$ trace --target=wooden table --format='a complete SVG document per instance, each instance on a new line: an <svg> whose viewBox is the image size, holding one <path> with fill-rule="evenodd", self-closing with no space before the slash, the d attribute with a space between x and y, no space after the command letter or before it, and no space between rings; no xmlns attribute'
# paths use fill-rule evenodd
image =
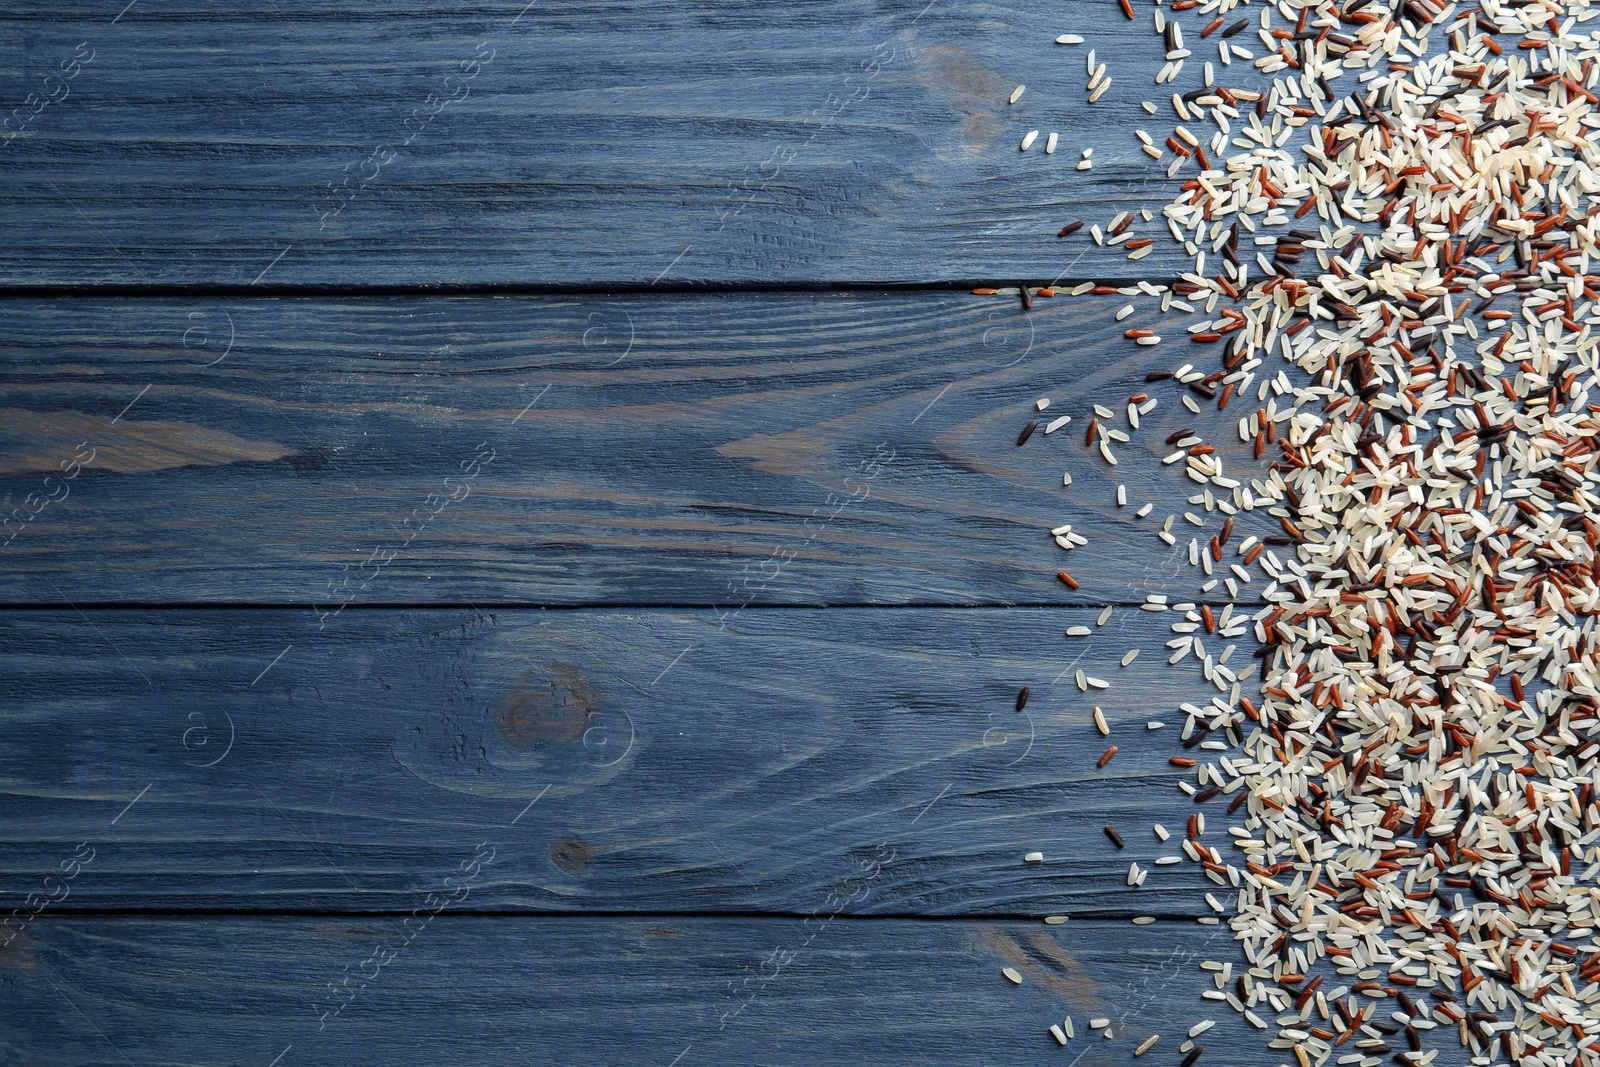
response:
<svg viewBox="0 0 1600 1067"><path fill-rule="evenodd" d="M1146 2L1130 24L1113 0L1027 7L887 2L295 3L17 2L0 21L9 138L0 149L3 568L0 779L0 1063L36 1065L1127 1063L1140 1039L1164 1034L1144 1063L1176 1063L1184 1029L1215 1014L1206 1063L1271 1064L1284 1057L1218 1003L1200 960L1234 958L1227 927L1199 925L1211 885L1187 862L1127 889L1127 864L1171 853L1194 804L1177 789L1178 703L1214 694L1191 662L1166 666L1169 617L1137 610L1147 591L1196 596L1186 538L1216 533L1217 514L1170 549L1155 534L1195 487L1159 460L1172 429L1205 426L1242 468L1232 412L1190 415L1171 387L1114 469L1082 437L1094 402L1121 409L1151 369L1215 362L1213 348L1133 345L1117 293L1037 301L971 296L971 286L1169 277L1186 265L1158 214L1177 184L1137 149L1131 127L1167 128L1139 108L1163 59ZM1159 251L1139 264L1058 227L1148 207ZM1113 65L1114 91L1085 104L1087 47ZM1015 443L1043 395L1071 426ZM1092 543L1063 556L1047 530L1068 521ZM1056 155L1016 147L1034 127L1063 135ZM1121 753L1099 770L1098 701ZM1078 1036L1060 1049L1046 1028L1071 1014ZM1113 681L1103 694L1077 688L1078 668ZM1207 840L1226 849L1225 814L1215 805ZM1242 534L1271 532L1266 514L1240 514Z"/></svg>

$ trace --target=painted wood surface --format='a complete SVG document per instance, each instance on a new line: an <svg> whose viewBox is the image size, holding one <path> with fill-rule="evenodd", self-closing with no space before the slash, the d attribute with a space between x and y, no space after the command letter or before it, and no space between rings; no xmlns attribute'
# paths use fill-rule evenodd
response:
<svg viewBox="0 0 1600 1067"><path fill-rule="evenodd" d="M1014 298L882 293L268 301L16 300L0 303L0 508L5 602L44 603L472 604L1028 604L1140 602L1148 591L1198 589L1187 540L1216 535L1222 516L1185 502L1201 488L1162 461L1175 428L1199 427L1234 473L1263 474L1238 439L1237 422L1255 403L1191 414L1174 382L1144 383L1146 371L1217 361L1216 346L1192 345L1169 319L1167 344L1147 349L1123 337L1126 328L1160 321L1154 300L1116 322L1125 295L1039 300L1029 313ZM1159 401L1113 468L1084 439L1096 402L1108 405L1125 431L1128 397L1147 391ZM1282 531L1260 510L1239 515L1235 539ZM1092 541L1068 553L1055 548L1048 531L1066 522ZM1177 548L1156 538L1164 517L1176 513ZM1073 592L1053 576L1063 566L1081 583ZM1064 413L1073 421L1052 435L1044 425ZM1041 426L1021 448L1017 436L1033 420ZM1128 485L1128 506L1114 504L1117 483Z"/></svg>
<svg viewBox="0 0 1600 1067"><path fill-rule="evenodd" d="M977 300L961 285L1165 275L1187 266L1158 217L1179 184L1137 150L1136 126L1163 140L1173 118L1164 94L1197 88L1206 42L1174 86L1152 87L1164 44L1110 0L1059 9L877 2L418 5L93 3L72 9L27 0L1 15L0 209L0 693L0 1063L36 1064L661 1063L1124 1063L1146 1033L1165 1035L1146 1063L1175 1063L1185 1028L1214 1013L1206 1062L1277 1063L1264 1038L1200 995L1199 958L1230 955L1226 928L1198 926L1211 885L1186 863L1126 888L1127 863L1178 854L1149 825L1180 827L1196 806L1178 790L1179 703L1212 695L1193 662L1164 666L1169 617L1131 609L1147 592L1194 593L1201 579L1154 532L1198 487L1159 462L1174 428L1196 426L1243 470L1232 416L1189 414L1171 383L1114 469L1082 440L1094 402L1122 410L1148 371L1216 357L1188 343L1141 350L1113 315L1127 299ZM1138 265L1059 226L1141 207L1157 251ZM1115 81L1097 105L1084 102L1091 46ZM1094 540L1062 554L1046 531L1065 522ZM1016 445L1022 426L1063 414L1069 428ZM1080 1036L1062 1050L1046 1027L1071 1012ZM1227 817L1213 801L1208 839L1222 848ZM1235 536L1272 532L1272 518L1251 514ZM1088 1033L1093 1015L1116 1019L1112 1041ZM1078 669L1112 682L1101 694L1077 687ZM1209 538L1219 517L1173 532ZM1260 84L1241 62L1223 83Z"/></svg>
<svg viewBox="0 0 1600 1067"><path fill-rule="evenodd" d="M854 0L753 6L742 2L383 3L198 5L98 0L80 5L13 3L0 23L0 101L9 112L0 149L0 284L99 286L637 285L710 282L821 283L1166 276L1189 265L1158 217L1194 164L1174 179L1141 151L1132 130L1146 127L1159 146L1179 120L1167 98L1202 86L1201 63L1211 59L1224 86L1260 85L1260 75L1244 60L1222 68L1200 17L1179 16L1196 54L1173 84L1153 84L1166 52L1145 1L1129 23L1114 0L1081 0L1065 6ZM1158 250L1142 262L1055 232L1073 218L1101 222L1128 208L1150 208ZM1087 103L1086 52L1095 47L1114 84L1096 104ZM1065 30L1088 39L1076 48L1052 43ZM1030 152L1017 147L1029 129L1042 131ZM1231 42L1265 51L1251 30ZM1062 134L1056 154L1042 151L1051 130ZM1094 170L1074 169L1090 147Z"/></svg>
<svg viewBox="0 0 1600 1067"><path fill-rule="evenodd" d="M402 917L93 919L40 916L0 954L0 1051L9 1063L82 1067L209 1065L492 1064L527 1061L572 1064L993 1064L1126 1065L1136 1044L1154 1031L1163 1038L1141 1063L1175 1065L1186 1029L1204 1017L1217 1017L1201 1062L1268 1066L1286 1058L1226 1007L1198 995L1215 984L1197 963L1227 948L1227 934L1191 924L956 922L832 920L821 897L807 918L752 920L463 918L447 911L405 929ZM1078 1036L1063 1049L1047 1030L1070 1013ZM1111 1019L1111 1040L1087 1031L1092 1017ZM1020 986L1001 977L1008 965L1024 976Z"/></svg>
<svg viewBox="0 0 1600 1067"><path fill-rule="evenodd" d="M893 851L861 913L897 915L1206 915L1208 882L1194 864L1154 868L1156 857L1176 854L1189 815L1208 811L1207 841L1230 853L1225 797L1200 808L1179 790L1169 755L1215 756L1180 745L1184 700L1201 705L1217 693L1192 659L1166 664L1172 614L1120 608L1098 629L1096 611L1079 609L749 609L742 611L346 611L321 632L309 610L15 611L0 616L0 686L8 695L0 760L0 906L14 909L77 841L90 841L100 857L64 902L89 909L391 910L405 907L457 853L488 837L502 854L472 893L475 906L549 911L800 913L866 856ZM1153 872L1140 890L1124 885L1133 860ZM1101 828L1117 825L1128 847L1113 848ZM1113 732L1101 737L1091 719L1098 704ZM1079 690L1078 669L1111 687ZM1150 830L1158 820L1175 834L1165 845ZM1110 743L1120 750L1103 770L1095 764ZM1032 691L1021 714L1014 700L1024 684ZM1248 641L1231 664L1250 665ZM1080 624L1093 636L1063 637Z"/></svg>

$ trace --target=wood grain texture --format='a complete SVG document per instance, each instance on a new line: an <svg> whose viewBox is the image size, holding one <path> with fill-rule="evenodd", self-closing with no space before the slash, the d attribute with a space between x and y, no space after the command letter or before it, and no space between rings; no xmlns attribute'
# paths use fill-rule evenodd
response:
<svg viewBox="0 0 1600 1067"><path fill-rule="evenodd" d="M1 14L0 211L0 639L0 1064L351 1064L1123 1063L1146 1033L1165 1033L1149 1063L1175 1063L1185 1028L1215 1013L1207 1062L1274 1064L1263 1037L1203 1000L1198 959L1230 956L1227 929L1196 925L1213 885L1186 863L1126 887L1127 863L1179 852L1149 832L1197 810L1177 788L1178 702L1211 697L1193 662L1163 666L1170 618L1129 608L1151 590L1182 596L1202 581L1154 533L1197 487L1159 460L1175 427L1198 426L1244 471L1230 418L1184 411L1172 386L1114 469L1083 443L1091 403L1122 409L1148 370L1214 359L1210 350L1134 347L1112 316L1125 297L1039 302L866 290L873 285L1169 275L1188 265L1156 220L1135 223L1158 247L1139 265L1059 226L1167 203L1178 184L1138 151L1132 128L1167 131L1138 101L1197 87L1203 48L1175 86L1152 87L1163 45L1109 0L1058 10L896 2L375 4L53 4L24 0ZM1040 395L1073 425L1016 445ZM1112 92L1084 103L1088 48L1111 66ZM645 296L482 297L482 292L649 289ZM1064 555L1046 532L1064 522L1094 539ZM380 296L438 286L477 287L478 298ZM1061 1050L1046 1028L1070 1013L1080 1036ZM1062 636L1120 603L1091 638ZM1239 517L1239 537L1274 529L1258 514ZM1114 1018L1114 1041L1088 1032L1093 1015ZM1222 846L1227 817L1213 804L1209 839ZM1076 669L1114 684L1084 693ZM710 293L701 284L788 292Z"/></svg>
<svg viewBox="0 0 1600 1067"><path fill-rule="evenodd" d="M1183 703L1217 696L1192 659L1168 667L1163 646L1175 615L1120 608L1089 638L1062 636L1099 615L1087 609L749 609L737 613L637 611L346 611L321 632L309 610L15 611L0 616L0 686L8 695L0 760L0 905L9 912L82 840L98 855L70 890L69 906L100 909L404 910L460 852L488 839L500 856L472 893L472 907L581 911L799 913L870 856L893 852L861 913L897 915L1206 915L1209 884L1193 864L1155 868L1142 889L1124 886L1129 863L1174 854L1194 802L1177 789ZM1228 852L1226 798L1209 804L1208 839ZM1076 670L1110 681L1111 689L1079 691ZM1100 828L1118 825L1128 846L1114 849ZM1091 722L1097 704L1113 726L1108 739ZM1149 827L1159 820L1176 836L1162 846ZM1104 770L1095 765L1108 743L1120 751ZM1023 714L1013 704L1021 685L1033 690Z"/></svg>
<svg viewBox="0 0 1600 1067"><path fill-rule="evenodd" d="M60 4L12 3L0 23L0 92L16 135L0 151L1 285L647 285L653 282L825 283L1171 275L1189 264L1158 219L1179 184L1140 150L1131 130L1146 126L1159 144L1176 120L1168 96L1201 86L1200 63L1216 54L1185 15L1196 55L1174 85L1153 85L1165 51L1146 3L1131 24L1112 0L1080 0L1067 8L888 0L782 4L652 2L379 4L136 4L113 22L126 0L96 1L64 14ZM1129 207L1153 210L1158 251L1140 263L1055 231L1075 217L1100 222ZM1095 105L1087 104L1085 53L1096 46L1114 85ZM1236 88L1260 82L1253 67L1238 61L1220 76ZM1051 43L1065 29L1088 38L1080 48ZM1074 170L1082 149L1095 148L1093 171ZM1017 151L1028 129L1043 131L1031 152ZM1054 156L1042 152L1051 129L1063 136ZM1015 107L1005 101L1018 83L1029 87Z"/></svg>
<svg viewBox="0 0 1600 1067"><path fill-rule="evenodd" d="M1284 1059L1228 1008L1199 998L1213 983L1197 963L1229 949L1226 939L1189 924L1068 923L1064 928L1017 922L827 921L828 911L810 920L682 920L461 918L444 912L408 936L398 918L117 920L40 917L0 955L0 1049L9 1064L86 1067L248 1064L302 1067L353 1063L495 1065L526 1060L572 1064L1011 1064L1126 1065L1136 1044L1153 1031L1164 1036L1143 1063L1176 1064L1185 1030L1202 1017L1217 1016L1202 1062L1268 1066ZM1077 1039L1060 1048L1047 1031L1070 1013ZM346 1007L333 1017L331 987L349 977ZM1093 1015L1112 1019L1111 1040L1087 1030ZM1020 986L1001 977L1007 965L1024 975Z"/></svg>
<svg viewBox="0 0 1600 1067"><path fill-rule="evenodd" d="M1238 477L1265 473L1236 435L1245 402L1194 416L1171 381L1145 385L1145 371L1216 361L1215 347L1186 344L1176 322L1161 323L1174 340L1150 349L1123 338L1125 328L1159 320L1153 300L1119 323L1124 296L1042 299L1026 314L1015 299L880 293L559 298L206 301L0 301L0 520L7 603L206 602L408 604L960 604L1140 602L1148 591L1193 592L1202 578L1187 563L1188 538L1217 534L1220 514L1198 529L1177 519L1178 548L1156 539L1165 515L1204 509L1185 503L1200 487L1160 460L1175 427L1200 427ZM1125 430L1127 397L1147 390L1160 401L1112 468L1083 440L1094 403L1110 405ZM1239 515L1235 538L1278 532L1276 520L1260 511ZM1071 414L1064 429L1016 444L1024 425ZM1048 532L1066 522L1092 542L1065 554ZM46 475L92 452L72 482L53 488ZM1061 566L1081 582L1075 593L1054 578ZM1129 506L1115 506L1117 482L1128 485Z"/></svg>

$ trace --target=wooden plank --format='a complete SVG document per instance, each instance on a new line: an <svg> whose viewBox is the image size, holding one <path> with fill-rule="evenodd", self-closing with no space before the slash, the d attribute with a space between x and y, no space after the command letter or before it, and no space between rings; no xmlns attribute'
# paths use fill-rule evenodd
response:
<svg viewBox="0 0 1600 1067"><path fill-rule="evenodd" d="M1225 930L1213 939L1190 924L1072 923L1063 928L1016 922L829 921L829 906L819 902L815 918L753 920L463 918L444 912L407 934L398 918L38 919L1 954L0 1046L10 1063L83 1067L249 1064L301 1067L369 1062L403 1065L577 1062L659 1064L840 1063L924 1065L928 1063L1127 1064L1134 1046L1154 1031L1163 1037L1144 1063L1175 1064L1187 1029L1203 1017L1216 1017L1201 1062L1268 1066L1285 1059L1226 1006L1199 998L1214 982L1197 964L1230 951ZM1070 1013L1078 1036L1062 1049L1047 1031ZM1110 1041L1087 1028L1095 1015L1112 1020ZM1014 986L999 973L1009 965L1025 978Z"/></svg>
<svg viewBox="0 0 1600 1067"><path fill-rule="evenodd" d="M1145 126L1160 143L1177 120L1167 97L1201 87L1200 66L1215 44L1197 40L1203 17L1180 16L1197 53L1175 85L1153 85L1165 49L1143 2L1138 23L1127 22L1113 0L1078 3L1067 16L1046 7L1010 7L1001 15L941 2L675 3L464 4L444 9L409 2L280 5L256 0L227 7L138 4L113 21L124 0L62 10L60 4L12 4L0 26L0 84L16 135L0 151L6 179L0 190L0 285L645 285L661 282L862 283L976 279L1167 276L1190 265L1158 217L1181 183L1141 152L1131 130ZM1126 208L1150 208L1158 251L1137 265L1081 235L1058 241L1056 231L1073 217L1104 223ZM1093 106L1086 103L1086 51L1093 46L1111 69L1113 88ZM1218 67L1224 85L1259 84L1251 66ZM1065 29L1089 38L1080 48L1051 43ZM1093 171L1074 170L1084 148L1095 148ZM1043 131L1031 152L1017 151L1025 131ZM1042 152L1051 129L1063 137L1054 156ZM1015 107L1006 100L1020 82L1029 88Z"/></svg>
<svg viewBox="0 0 1600 1067"><path fill-rule="evenodd" d="M1145 385L1145 371L1217 360L1215 346L1183 345L1177 323L1161 323L1174 340L1149 349L1124 338L1126 327L1158 321L1155 305L1116 322L1124 296L1042 299L1026 314L1015 300L954 294L855 293L579 298L0 302L0 499L7 602L179 602L544 604L1112 603L1200 586L1186 562L1189 538L1216 535L1222 516L1184 502L1199 487L1161 461L1174 428L1202 427L1233 473L1263 475L1236 433L1245 404L1193 416L1172 381ZM1084 441L1097 401L1123 412L1130 395L1147 390L1160 401L1112 468ZM1277 520L1259 510L1239 515L1235 539L1278 532ZM1202 530L1177 519L1178 548L1156 539L1164 516L1187 510L1207 518ZM1067 522L1092 542L1067 554L1054 547L1048 531ZM1020 429L1061 414L1074 422L1017 447ZM44 478L92 451L93 459L65 486ZM1065 565L1082 585L1073 593L1053 577ZM1117 482L1128 484L1129 506L1114 505Z"/></svg>
<svg viewBox="0 0 1600 1067"><path fill-rule="evenodd" d="M804 912L864 856L894 853L863 912L917 915L1205 915L1208 883L1194 864L1154 868L1144 888L1125 888L1128 864L1177 854L1187 817L1210 811L1206 840L1230 853L1224 797L1201 810L1177 788L1181 703L1218 696L1192 660L1165 665L1171 615L1120 608L1090 638L1063 638L1067 626L1095 624L1092 609L750 609L743 611L348 611L321 633L310 611L218 609L7 612L0 616L0 686L7 694L0 776L0 904L13 909L78 841L97 855L69 892L73 908L361 910L405 908L458 853L487 838L501 855L473 892L474 906L560 911ZM1076 687L1077 669L1112 683L1105 691ZM1101 832L1107 822L1120 827L1128 847L1116 850ZM1097 704L1112 724L1108 739L1091 722ZM1163 846L1149 829L1157 820L1175 832ZM1103 770L1095 764L1109 743L1120 751ZM1023 714L1014 705L1021 685L1033 690Z"/></svg>

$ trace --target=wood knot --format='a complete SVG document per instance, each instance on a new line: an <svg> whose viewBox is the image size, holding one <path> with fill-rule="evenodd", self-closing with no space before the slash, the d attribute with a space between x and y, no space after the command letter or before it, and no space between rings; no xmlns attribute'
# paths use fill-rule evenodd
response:
<svg viewBox="0 0 1600 1067"><path fill-rule="evenodd" d="M588 847L575 836L569 835L550 844L549 853L552 862L560 869L569 874L580 874L589 867L592 855Z"/></svg>
<svg viewBox="0 0 1600 1067"><path fill-rule="evenodd" d="M508 747L520 751L547 749L580 741L596 720L601 703L600 694L581 670L568 663L548 663L518 678L513 688L500 699L494 717L501 739Z"/></svg>

